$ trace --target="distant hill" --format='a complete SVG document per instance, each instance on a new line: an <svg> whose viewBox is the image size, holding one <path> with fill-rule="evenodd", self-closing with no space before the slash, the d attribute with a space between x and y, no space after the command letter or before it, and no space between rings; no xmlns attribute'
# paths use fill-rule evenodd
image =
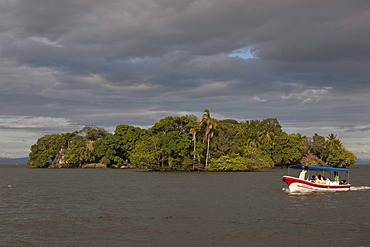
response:
<svg viewBox="0 0 370 247"><path fill-rule="evenodd" d="M10 158L0 157L0 164L26 164L29 158L28 157L16 158Z"/></svg>

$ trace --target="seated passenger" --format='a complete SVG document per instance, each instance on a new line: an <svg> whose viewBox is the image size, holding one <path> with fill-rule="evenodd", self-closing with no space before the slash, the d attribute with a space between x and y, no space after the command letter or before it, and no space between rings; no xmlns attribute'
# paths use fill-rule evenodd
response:
<svg viewBox="0 0 370 247"><path fill-rule="evenodd" d="M327 177L325 181L326 185L330 185L331 181L329 177Z"/></svg>
<svg viewBox="0 0 370 247"><path fill-rule="evenodd" d="M324 184L325 182L322 176L321 175L320 173L318 176L318 183L320 184Z"/></svg>
<svg viewBox="0 0 370 247"><path fill-rule="evenodd" d="M315 177L315 183L320 183L320 179L316 174Z"/></svg>

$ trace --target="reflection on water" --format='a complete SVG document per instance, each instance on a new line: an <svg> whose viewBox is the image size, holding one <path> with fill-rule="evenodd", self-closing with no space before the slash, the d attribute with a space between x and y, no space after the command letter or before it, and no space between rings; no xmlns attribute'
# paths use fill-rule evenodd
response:
<svg viewBox="0 0 370 247"><path fill-rule="evenodd" d="M350 172L354 190L348 192L292 194L281 188L287 185L281 179L287 170L281 169L252 173L158 173L129 170L67 170L32 169L4 166L0 166L0 246L287 246L302 246L302 236L312 236L305 239L305 245L352 246L367 246L370 241L368 236L370 217L369 211L370 195L369 166L361 167Z"/></svg>

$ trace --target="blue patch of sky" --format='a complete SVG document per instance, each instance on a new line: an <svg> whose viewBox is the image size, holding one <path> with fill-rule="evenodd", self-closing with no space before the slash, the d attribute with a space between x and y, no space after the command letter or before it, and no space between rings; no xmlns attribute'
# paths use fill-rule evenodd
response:
<svg viewBox="0 0 370 247"><path fill-rule="evenodd" d="M250 48L244 47L246 48L242 48L234 50L233 51L229 53L229 57L236 57L244 59L253 59L254 57L253 53L252 53Z"/></svg>

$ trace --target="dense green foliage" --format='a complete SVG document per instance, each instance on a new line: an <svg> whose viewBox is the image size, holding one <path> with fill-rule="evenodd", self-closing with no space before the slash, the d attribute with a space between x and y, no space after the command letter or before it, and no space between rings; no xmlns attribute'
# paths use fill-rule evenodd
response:
<svg viewBox="0 0 370 247"><path fill-rule="evenodd" d="M221 171L250 171L277 166L285 166L298 163L310 165L317 165L348 166L356 162L357 157L343 146L340 140L332 133L326 138L317 134L311 138L297 134L286 134L276 118L240 122L230 119L219 121L211 117L210 112L207 108L200 121L194 116L169 116L161 119L149 129L144 129L123 124L118 125L113 134L95 126L85 126L82 130L71 133L46 135L40 138L36 144L32 145L28 163L29 167L63 167L78 168L87 164L98 163L113 167L127 166L140 168L166 170L198 170Z"/></svg>
<svg viewBox="0 0 370 247"><path fill-rule="evenodd" d="M94 152L95 161L99 161L108 165L115 164L129 163L131 153L133 150L137 141L144 135L146 135L147 131L139 128L123 124L117 126L114 134L109 134L102 138L95 141L93 146L94 148Z"/></svg>
<svg viewBox="0 0 370 247"><path fill-rule="evenodd" d="M58 154L61 148L66 147L68 142L68 137L74 135L52 134L50 135L46 135L38 139L37 143L31 146L31 151L29 157L28 165L32 167L38 167L42 168L47 167L51 165Z"/></svg>
<svg viewBox="0 0 370 247"><path fill-rule="evenodd" d="M171 116L162 119L158 122L150 129L148 134L134 147L129 160L135 165L139 167L158 169L188 169L189 166L192 166L192 137L190 133L191 126L193 126L195 121L195 117L190 116L176 117Z"/></svg>

